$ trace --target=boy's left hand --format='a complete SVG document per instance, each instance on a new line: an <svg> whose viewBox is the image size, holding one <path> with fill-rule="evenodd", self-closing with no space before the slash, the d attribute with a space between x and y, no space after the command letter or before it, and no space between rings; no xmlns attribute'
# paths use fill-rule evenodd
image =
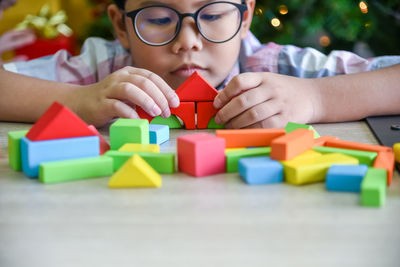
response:
<svg viewBox="0 0 400 267"><path fill-rule="evenodd" d="M224 89L218 94L214 100L214 107L220 109L216 115L215 122L221 124L225 124L226 128L284 128L287 122L308 123L313 122L315 115L316 105L320 103L318 91L312 79L305 79L271 73L263 72L261 73L246 73L240 74L232 79Z"/></svg>

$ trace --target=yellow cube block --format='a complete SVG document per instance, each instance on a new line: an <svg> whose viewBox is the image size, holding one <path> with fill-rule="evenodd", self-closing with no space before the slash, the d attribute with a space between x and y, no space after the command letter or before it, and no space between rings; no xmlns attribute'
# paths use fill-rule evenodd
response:
<svg viewBox="0 0 400 267"><path fill-rule="evenodd" d="M159 145L157 144L144 144L130 143L125 143L118 151L138 152L151 152L158 153L160 152Z"/></svg>
<svg viewBox="0 0 400 267"><path fill-rule="evenodd" d="M393 149L395 156L395 161L399 163L400 163L400 143L396 143L393 145Z"/></svg>
<svg viewBox="0 0 400 267"><path fill-rule="evenodd" d="M345 155L338 153L329 153L327 154L311 156L299 160L293 160L284 164L284 175L287 182L291 184L298 185L317 182L321 182L325 180L326 173L330 166L335 164L350 165L355 165L359 164L358 159Z"/></svg>

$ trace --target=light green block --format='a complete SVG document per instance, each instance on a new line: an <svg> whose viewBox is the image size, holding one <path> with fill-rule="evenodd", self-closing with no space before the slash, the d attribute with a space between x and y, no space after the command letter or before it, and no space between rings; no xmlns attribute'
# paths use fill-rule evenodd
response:
<svg viewBox="0 0 400 267"><path fill-rule="evenodd" d="M182 128L182 126L179 120L175 115L171 115L170 117L166 118L164 118L160 116L154 117L150 124L153 124L168 125L170 129L177 129Z"/></svg>
<svg viewBox="0 0 400 267"><path fill-rule="evenodd" d="M175 153L163 153L141 152L119 151L110 150L105 153L106 156L113 158L113 167L114 171L117 171L133 154L137 154L141 156L149 165L159 173L164 174L170 174L175 172Z"/></svg>
<svg viewBox="0 0 400 267"><path fill-rule="evenodd" d="M111 157L103 156L94 157L74 159L70 160L47 162L41 163L39 167L39 181L46 184L85 179L108 176L113 173L113 160Z"/></svg>
<svg viewBox="0 0 400 267"><path fill-rule="evenodd" d="M316 146L312 148L314 149L312 150L319 152L323 154L332 153L339 153L347 155L358 159L359 160L359 164L365 164L369 166L371 166L376 158L377 154L376 152L372 152L356 150L337 148L320 146Z"/></svg>
<svg viewBox="0 0 400 267"><path fill-rule="evenodd" d="M240 158L249 157L264 156L262 155L268 156L270 155L271 149L270 147L256 147L258 148L253 148L247 149L237 150L226 152L226 172L230 173L231 172L238 172L238 162Z"/></svg>
<svg viewBox="0 0 400 267"><path fill-rule="evenodd" d="M215 116L213 116L210 120L208 124L207 128L212 129L224 129L225 127L225 125L221 124L217 124L215 121Z"/></svg>
<svg viewBox="0 0 400 267"><path fill-rule="evenodd" d="M289 133L297 129L304 129L313 130L314 132L314 138L318 138L321 136L318 133L311 125L288 122L285 128L286 133Z"/></svg>
<svg viewBox="0 0 400 267"><path fill-rule="evenodd" d="M110 127L110 145L112 150L116 150L120 148L123 144L128 143L132 143L149 144L149 122L145 119L124 119L120 118L113 123Z"/></svg>
<svg viewBox="0 0 400 267"><path fill-rule="evenodd" d="M374 207L380 207L384 205L386 197L387 177L386 170L384 169L373 168L369 168L362 182L361 187L361 203L363 206Z"/></svg>
<svg viewBox="0 0 400 267"><path fill-rule="evenodd" d="M21 171L22 169L21 160L20 143L20 139L25 136L28 131L29 130L20 130L18 131L12 131L8 132L8 149L9 165L13 170L17 171Z"/></svg>

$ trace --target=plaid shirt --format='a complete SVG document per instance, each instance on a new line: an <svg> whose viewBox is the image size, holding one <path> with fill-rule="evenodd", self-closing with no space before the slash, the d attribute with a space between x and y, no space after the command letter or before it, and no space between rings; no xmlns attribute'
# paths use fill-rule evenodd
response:
<svg viewBox="0 0 400 267"><path fill-rule="evenodd" d="M347 51L333 51L329 55L325 55L313 48L301 48L290 45L279 45L271 42L263 45L250 33L247 38L243 40L239 57L234 67L228 76L218 89L223 88L235 75L245 72L270 72L305 78L312 78L354 73L368 71L393 65L400 63L400 56L385 56L365 59ZM70 56L66 51L62 50L53 55L25 62L8 63L3 66L6 70L42 79L84 85L95 83L101 80L111 73L126 66L134 66L131 54L121 46L118 41L109 41L99 38L89 38L85 41L80 55Z"/></svg>

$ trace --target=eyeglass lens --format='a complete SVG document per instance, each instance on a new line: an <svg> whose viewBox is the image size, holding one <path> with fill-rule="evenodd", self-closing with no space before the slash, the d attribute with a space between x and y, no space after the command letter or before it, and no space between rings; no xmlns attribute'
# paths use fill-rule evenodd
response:
<svg viewBox="0 0 400 267"><path fill-rule="evenodd" d="M214 42L223 42L228 40L236 34L240 26L241 20L241 13L237 7L228 3L217 3L213 4L207 5L199 11L197 18L197 25L202 35L207 39ZM172 9L165 7L150 7L142 9L136 16L135 23L135 28L141 39L150 44L162 44L167 43L173 39L177 33L179 26L179 15Z"/></svg>

